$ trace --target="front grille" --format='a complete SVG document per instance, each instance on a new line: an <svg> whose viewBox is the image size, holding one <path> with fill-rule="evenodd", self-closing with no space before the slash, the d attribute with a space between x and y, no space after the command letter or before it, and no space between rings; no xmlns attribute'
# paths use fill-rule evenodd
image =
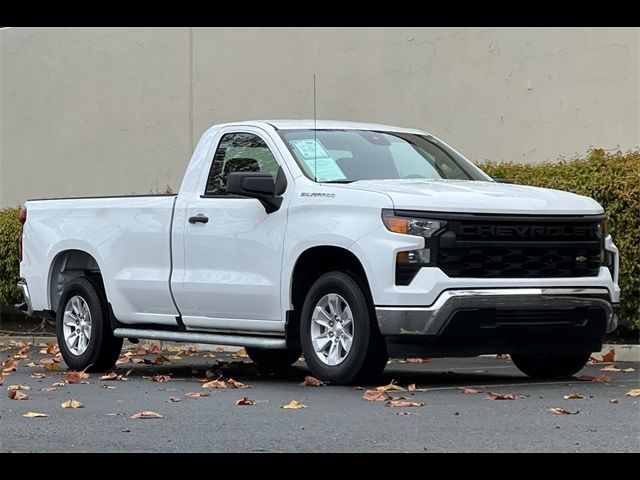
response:
<svg viewBox="0 0 640 480"><path fill-rule="evenodd" d="M440 234L437 241L437 265L450 277L485 278L552 278L597 276L601 265L601 249L602 243L598 218L579 221L570 219L520 219L511 217L507 221L494 217L486 220L449 220L445 231Z"/></svg>

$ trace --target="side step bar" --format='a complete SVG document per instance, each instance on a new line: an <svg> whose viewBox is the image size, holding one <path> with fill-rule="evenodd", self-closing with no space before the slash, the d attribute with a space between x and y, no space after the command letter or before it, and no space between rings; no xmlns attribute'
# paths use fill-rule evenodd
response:
<svg viewBox="0 0 640 480"><path fill-rule="evenodd" d="M113 333L115 337L124 338L134 338L154 340L210 344L228 345L269 349L286 349L286 339L280 338L227 334L211 333L183 332L124 328L116 328Z"/></svg>

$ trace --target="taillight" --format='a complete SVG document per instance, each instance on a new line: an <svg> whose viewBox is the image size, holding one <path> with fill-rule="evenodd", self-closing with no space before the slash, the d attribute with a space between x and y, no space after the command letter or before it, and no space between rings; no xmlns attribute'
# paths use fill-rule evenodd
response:
<svg viewBox="0 0 640 480"><path fill-rule="evenodd" d="M24 225L26 223L27 217L27 209L25 208L21 208L19 214L19 221L21 225Z"/></svg>
<svg viewBox="0 0 640 480"><path fill-rule="evenodd" d="M18 245L19 261L22 261L23 255L23 229L27 219L27 208L21 208L19 214L19 221L21 225L21 230L18 241Z"/></svg>

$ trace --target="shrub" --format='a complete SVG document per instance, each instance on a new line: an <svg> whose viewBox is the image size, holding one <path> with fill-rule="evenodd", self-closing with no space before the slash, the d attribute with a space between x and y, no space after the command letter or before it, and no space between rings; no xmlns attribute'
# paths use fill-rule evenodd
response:
<svg viewBox="0 0 640 480"><path fill-rule="evenodd" d="M509 179L516 183L564 190L591 197L603 206L609 218L609 231L620 251L620 255L621 319L636 328L640 328L640 150L623 153L619 151L613 153L598 149L588 151L586 157L568 160L562 159L556 163L533 164L499 163L486 163L478 165L492 177Z"/></svg>
<svg viewBox="0 0 640 480"><path fill-rule="evenodd" d="M19 278L19 268L17 244L20 231L20 226L18 218L19 212L19 208L8 208L0 210L0 304L7 304L12 305L18 302L19 297L19 293L16 285Z"/></svg>

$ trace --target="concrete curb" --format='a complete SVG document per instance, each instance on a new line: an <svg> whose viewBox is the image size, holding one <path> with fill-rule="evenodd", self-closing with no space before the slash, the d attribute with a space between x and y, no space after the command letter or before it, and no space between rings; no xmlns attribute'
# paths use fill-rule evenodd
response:
<svg viewBox="0 0 640 480"><path fill-rule="evenodd" d="M134 348L141 345L147 347L152 343L159 344L162 350L186 349L193 347L200 351L215 351L222 348L226 352L235 352L239 350L239 347L203 344L184 343L141 340L139 344L133 344L125 339L124 348ZM624 362L640 362L640 345L632 344L605 344L601 352L592 354L596 358L600 358L611 350L615 350L615 361ZM49 342L56 343L56 338L53 336L4 336L0 338L0 346L5 345L11 342L23 342L27 344L45 344ZM483 355L486 357L495 357L495 355Z"/></svg>

